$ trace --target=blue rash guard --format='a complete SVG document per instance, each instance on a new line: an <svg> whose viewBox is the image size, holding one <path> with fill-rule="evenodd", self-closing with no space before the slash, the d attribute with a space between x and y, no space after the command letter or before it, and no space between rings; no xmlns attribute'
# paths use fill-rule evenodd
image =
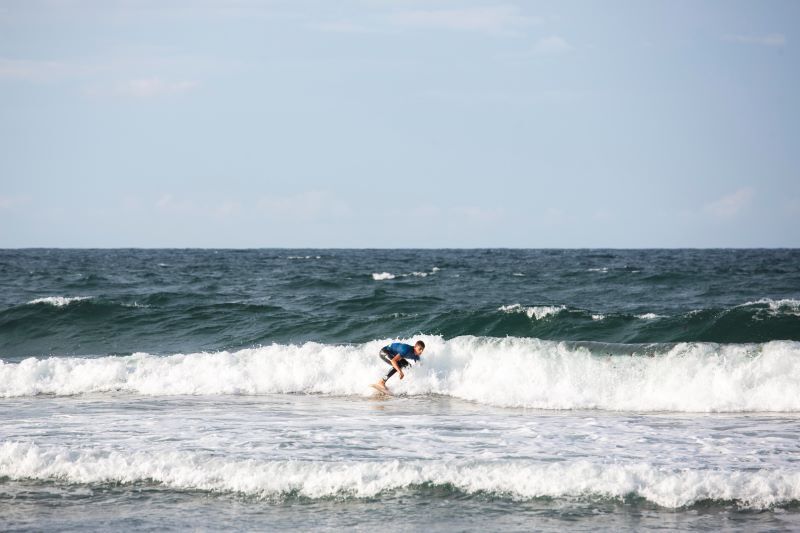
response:
<svg viewBox="0 0 800 533"><path fill-rule="evenodd" d="M413 346L403 343L398 343L397 342L386 346L381 350L388 352L393 356L399 355L403 358L418 362L420 357L415 354Z"/></svg>
<svg viewBox="0 0 800 533"><path fill-rule="evenodd" d="M403 343L393 343L381 349L379 356L381 359L392 367L383 379L383 384L397 372L391 362L393 358L399 355L401 358L397 363L398 367L403 368L409 366L407 359L417 362L421 359L419 357L414 351L414 347Z"/></svg>

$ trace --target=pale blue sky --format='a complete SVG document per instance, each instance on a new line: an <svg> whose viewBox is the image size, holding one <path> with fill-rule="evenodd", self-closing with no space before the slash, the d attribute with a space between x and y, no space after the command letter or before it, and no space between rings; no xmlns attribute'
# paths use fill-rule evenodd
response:
<svg viewBox="0 0 800 533"><path fill-rule="evenodd" d="M319 1L0 1L0 247L707 247L800 246L800 2L668 1L663 2Z"/></svg>

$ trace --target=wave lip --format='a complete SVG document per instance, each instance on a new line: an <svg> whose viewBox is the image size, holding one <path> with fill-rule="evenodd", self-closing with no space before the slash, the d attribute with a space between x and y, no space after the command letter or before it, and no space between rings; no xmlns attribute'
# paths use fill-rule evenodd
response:
<svg viewBox="0 0 800 533"><path fill-rule="evenodd" d="M430 272L418 271L414 271L409 273L397 274L393 274L389 272L373 273L371 275L374 281L390 280L395 279L399 277L421 277L423 278L435 274L441 270L439 267L433 267Z"/></svg>
<svg viewBox="0 0 800 533"><path fill-rule="evenodd" d="M448 340L431 336L421 336L428 346L421 365L411 370L410 379L391 384L396 393L411 395L443 395L495 406L554 410L577 409L621 411L724 412L800 412L800 341L774 341L762 344L741 344L685 343L648 348L632 345L630 354L610 356L602 344L593 348L566 343L523 338L460 337ZM231 352L180 354L163 357L141 353L130 356L93 358L69 357L29 358L17 363L0 362L0 397L15 397L42 394L65 395L118 391L154 396L171 395L264 394L296 393L348 395L368 395L371 391L367 385L385 371L377 356L379 349L392 339L351 346L310 343L299 345L274 345Z"/></svg>
<svg viewBox="0 0 800 533"><path fill-rule="evenodd" d="M662 315L660 315L650 312L642 314L636 315L636 319L637 318L645 320L652 320L660 318L666 318Z"/></svg>
<svg viewBox="0 0 800 533"><path fill-rule="evenodd" d="M786 315L800 316L800 300L792 299L782 299L776 300L769 298L762 298L756 301L750 301L736 307L761 307L765 306L768 313L773 316L785 314Z"/></svg>
<svg viewBox="0 0 800 533"><path fill-rule="evenodd" d="M45 304L57 307L63 307L75 302L91 299L91 296L76 296L72 297L60 296L48 296L50 297L37 298L26 303L29 305Z"/></svg>
<svg viewBox="0 0 800 533"><path fill-rule="evenodd" d="M127 452L91 449L44 448L32 443L7 441L0 444L0 476L15 479L59 480L69 483L121 483L154 482L174 489L240 493L265 498L295 496L314 498L334 497L372 497L386 491L423 485L448 486L469 494L487 493L516 499L594 497L624 499L636 495L663 507L678 508L709 500L732 501L744 507L763 509L800 499L800 472L781 470L738 471L660 468L644 463L595 463L585 460L566 462L544 463L521 459L498 461L452 459L446 460L378 461L314 461L233 459L190 452Z"/></svg>
<svg viewBox="0 0 800 533"><path fill-rule="evenodd" d="M535 306L525 307L518 303L514 304L504 305L497 309L507 313L519 313L526 314L530 319L541 320L549 316L553 316L567 309L565 305L553 306Z"/></svg>

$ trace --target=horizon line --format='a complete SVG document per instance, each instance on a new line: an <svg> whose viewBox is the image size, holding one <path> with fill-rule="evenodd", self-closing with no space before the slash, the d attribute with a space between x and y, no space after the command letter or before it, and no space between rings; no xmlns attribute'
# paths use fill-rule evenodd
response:
<svg viewBox="0 0 800 533"><path fill-rule="evenodd" d="M501 246L494 247L488 246L466 247L330 247L313 247L305 246L299 247L277 246L251 247L215 247L193 246L186 247L174 246L129 246L109 247L97 246L77 247L55 246L22 246L18 247L0 247L0 251L13 250L214 250L237 251L260 250L397 250L624 250L628 251L633 250L798 250L800 247L786 246L744 246L740 247L710 246L644 247L523 247Z"/></svg>

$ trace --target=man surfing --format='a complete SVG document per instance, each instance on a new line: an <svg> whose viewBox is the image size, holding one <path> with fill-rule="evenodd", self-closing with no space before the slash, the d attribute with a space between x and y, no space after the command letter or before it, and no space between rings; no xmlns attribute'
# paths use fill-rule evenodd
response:
<svg viewBox="0 0 800 533"><path fill-rule="evenodd" d="M387 363L392 367L386 375L372 386L378 390L388 394L389 392L385 382L397 372L401 380L404 378L403 368L409 366L408 358L415 362L419 362L421 355L425 349L425 345L423 341L419 340L413 346L403 343L396 342L382 348L379 354L380 359Z"/></svg>

